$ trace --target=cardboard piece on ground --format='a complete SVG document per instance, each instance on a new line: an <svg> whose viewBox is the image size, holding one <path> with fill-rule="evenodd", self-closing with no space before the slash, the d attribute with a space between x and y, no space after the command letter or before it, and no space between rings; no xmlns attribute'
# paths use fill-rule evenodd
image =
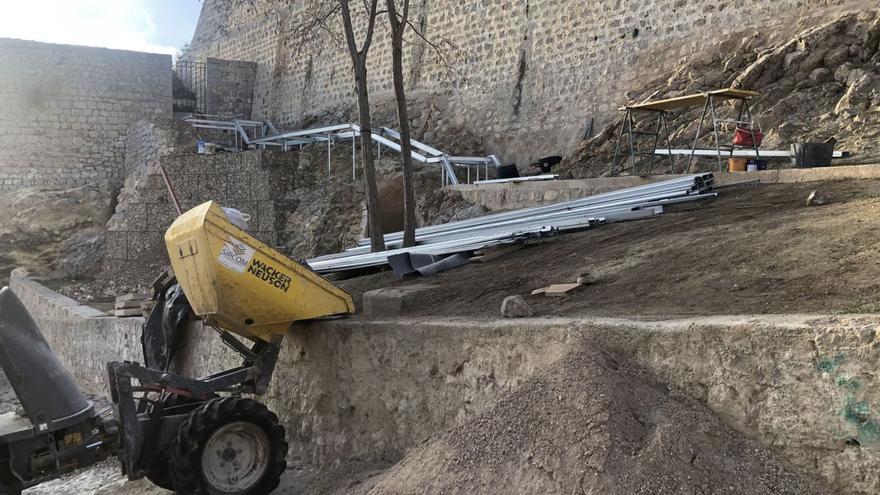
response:
<svg viewBox="0 0 880 495"><path fill-rule="evenodd" d="M565 297L569 293L583 286L577 283L572 284L560 284L552 285L547 288L545 292L545 297Z"/></svg>

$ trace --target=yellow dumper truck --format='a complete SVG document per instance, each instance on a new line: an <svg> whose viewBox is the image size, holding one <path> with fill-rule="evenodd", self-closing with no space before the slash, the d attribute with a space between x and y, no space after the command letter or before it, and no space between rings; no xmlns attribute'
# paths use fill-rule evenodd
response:
<svg viewBox="0 0 880 495"><path fill-rule="evenodd" d="M19 493L22 489L115 454L120 459L124 473L131 479L146 477L158 485L185 494L265 494L275 489L286 466L285 432L274 413L248 395L260 395L267 391L283 337L293 322L355 312L350 295L310 270L273 249L232 224L219 204L209 201L181 215L166 232L165 241L176 282L164 284L151 320L160 322L142 336L146 363L116 362L107 364L114 411L111 419L98 414L51 351L25 308L8 288L0 290L0 364L12 384L26 414L0 415L0 493ZM223 342L242 356L242 365L197 379L171 372L172 339L165 330L175 325L162 315L177 314L177 324L184 320L174 309L183 306L218 331Z"/></svg>

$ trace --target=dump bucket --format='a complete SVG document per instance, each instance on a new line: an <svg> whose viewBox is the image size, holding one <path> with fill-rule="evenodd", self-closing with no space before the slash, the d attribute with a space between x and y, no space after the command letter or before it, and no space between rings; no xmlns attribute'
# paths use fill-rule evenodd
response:
<svg viewBox="0 0 880 495"><path fill-rule="evenodd" d="M742 172L746 171L747 160L742 158L730 158L729 163L728 170L731 172Z"/></svg>
<svg viewBox="0 0 880 495"><path fill-rule="evenodd" d="M355 309L350 295L301 264L292 260L236 227L230 222L219 205L212 200L182 214L165 233L165 241L174 272L195 313L208 323L251 339L271 340L272 336L286 333L292 322L339 314L353 313Z"/></svg>

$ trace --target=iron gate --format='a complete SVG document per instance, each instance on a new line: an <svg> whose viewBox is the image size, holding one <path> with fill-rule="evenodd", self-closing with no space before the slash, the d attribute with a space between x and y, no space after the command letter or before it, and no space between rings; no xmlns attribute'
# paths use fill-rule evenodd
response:
<svg viewBox="0 0 880 495"><path fill-rule="evenodd" d="M186 60L178 60L173 67L173 111L186 113L203 114L207 113L207 64L203 62L197 62Z"/></svg>

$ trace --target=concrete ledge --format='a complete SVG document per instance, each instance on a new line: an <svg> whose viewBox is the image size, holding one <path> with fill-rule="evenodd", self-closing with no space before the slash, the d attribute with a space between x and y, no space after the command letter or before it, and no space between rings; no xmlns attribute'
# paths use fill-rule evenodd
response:
<svg viewBox="0 0 880 495"><path fill-rule="evenodd" d="M702 400L728 424L776 450L792 462L829 481L837 494L880 494L880 386L880 315L744 315L652 321L605 318L573 319L560 318L477 321L462 319L374 319L356 318L308 323L294 327L285 340L269 394L262 398L287 426L292 461L329 467L354 461L396 460L435 433L462 424L491 407L501 397L584 338L633 360L656 375L658 381ZM140 358L140 324L132 319L78 316L68 302L19 272L12 277L13 288L31 311L52 346L87 391L104 391L106 361ZM195 377L240 364L214 333L192 323L177 364L177 370Z"/></svg>
<svg viewBox="0 0 880 495"><path fill-rule="evenodd" d="M534 206L538 204L565 201L596 194L652 183L677 177L682 175L664 175L658 176L637 177L633 176L590 179L475 185L469 184L450 186L453 190L459 191L466 200L485 207L490 210L506 210ZM880 165L854 165L804 169L787 169L750 172L714 172L716 184L721 185L756 179L765 184L811 182L846 179L880 179Z"/></svg>
<svg viewBox="0 0 880 495"><path fill-rule="evenodd" d="M400 315L413 306L413 300L418 296L433 289L435 286L425 285L412 285L406 286L376 289L363 294L363 312L365 316L387 317Z"/></svg>

